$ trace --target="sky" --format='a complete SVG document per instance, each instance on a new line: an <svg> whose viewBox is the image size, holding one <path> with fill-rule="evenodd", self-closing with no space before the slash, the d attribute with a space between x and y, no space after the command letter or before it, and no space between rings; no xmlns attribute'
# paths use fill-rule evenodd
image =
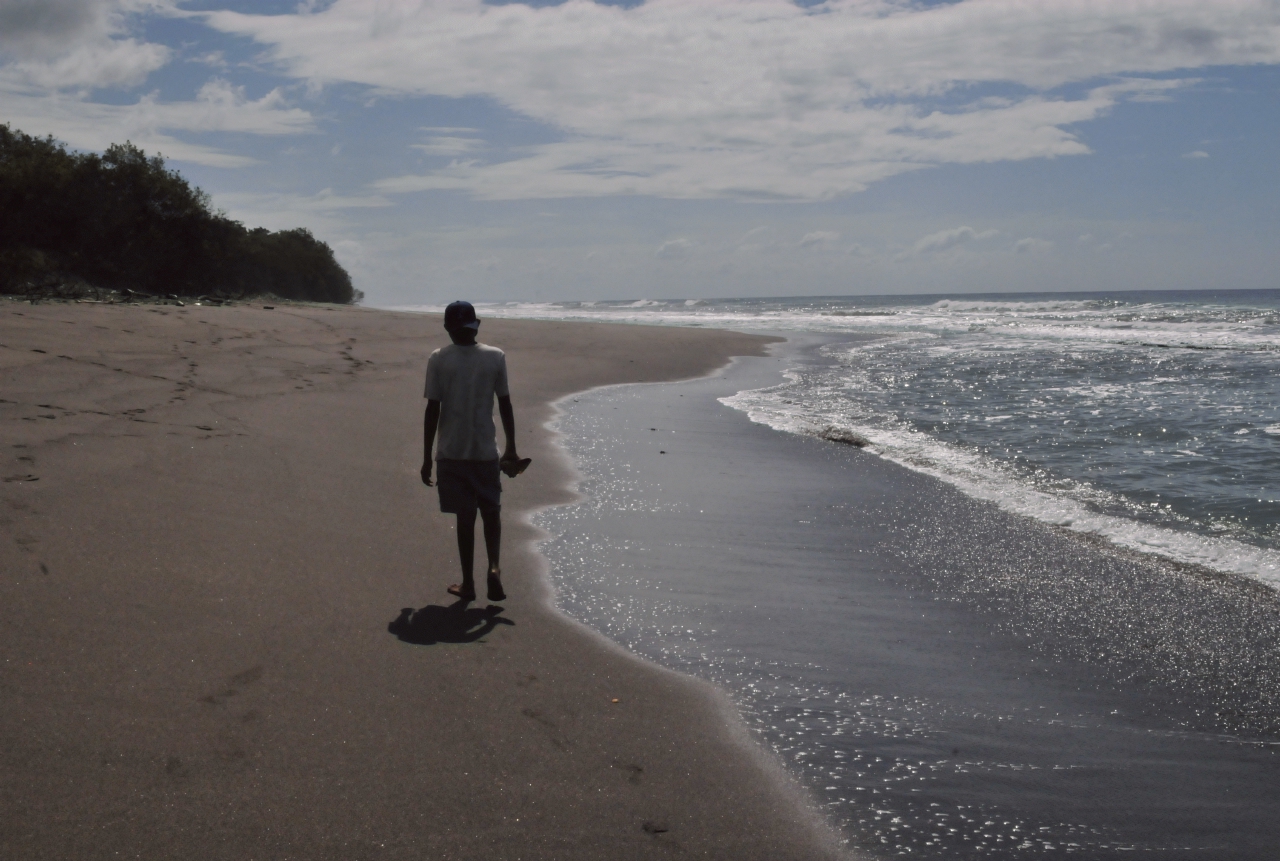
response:
<svg viewBox="0 0 1280 861"><path fill-rule="evenodd" d="M828 0L650 0L646 2L425 0L0 0L0 122L89 151L127 140L163 156L233 219L273 229L305 226L331 245L370 305L440 304L456 298L507 301L1152 289L1280 288L1280 0Z"/></svg>

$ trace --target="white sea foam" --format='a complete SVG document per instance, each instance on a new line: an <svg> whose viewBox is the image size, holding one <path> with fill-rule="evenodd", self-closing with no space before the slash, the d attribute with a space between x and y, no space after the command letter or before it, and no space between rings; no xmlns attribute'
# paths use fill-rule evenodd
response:
<svg viewBox="0 0 1280 861"><path fill-rule="evenodd" d="M642 299L620 303L596 301L549 303L528 302L479 305L482 315L565 320L609 320L639 324L709 326L751 330L874 333L887 334L926 331L942 335L989 331L1003 338L1069 343L1078 349L1094 345L1138 345L1200 349L1280 350L1276 311L1225 306L1150 303L1131 305L1076 299L1028 301L955 298L924 304L884 304L873 307L837 307L825 300L798 300L789 306L780 300L743 301ZM395 309L439 313L442 305L396 307Z"/></svg>
<svg viewBox="0 0 1280 861"><path fill-rule="evenodd" d="M1079 300L1026 301L977 300L965 299L944 299L932 304L932 308L956 312L1062 312L1066 311L1077 312L1090 310L1095 303Z"/></svg>
<svg viewBox="0 0 1280 861"><path fill-rule="evenodd" d="M1090 506L1088 497L1098 491L1080 486L1075 493L1047 493L1012 473L1004 464L905 427L893 428L840 424L838 429L863 437L871 443L868 450L902 466L945 481L973 498L992 502L1004 510L1073 531L1100 536L1121 547L1253 578L1275 588L1280 588L1280 552L1256 547L1232 539L1198 535L1098 512ZM793 372L787 385L747 391L720 400L724 404L747 413L752 420L782 431L815 436L829 435L834 423L829 416L809 414L789 394L790 383L798 381Z"/></svg>

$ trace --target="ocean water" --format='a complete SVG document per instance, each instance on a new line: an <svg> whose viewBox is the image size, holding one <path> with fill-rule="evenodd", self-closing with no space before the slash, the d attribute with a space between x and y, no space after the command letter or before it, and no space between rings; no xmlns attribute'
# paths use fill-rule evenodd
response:
<svg viewBox="0 0 1280 861"><path fill-rule="evenodd" d="M1250 577L1280 587L1280 290L1268 291L864 297L513 304L482 306L481 315L554 319L591 319L816 335L828 341L821 351L834 362L790 368L783 383L728 396L725 403L780 431L865 442L870 451L1021 515L1103 538L1124 547ZM879 336L848 343L841 336Z"/></svg>
<svg viewBox="0 0 1280 861"><path fill-rule="evenodd" d="M729 693L760 742L787 764L850 844L891 856L930 858L1113 858L1134 852L1199 861L1270 860L1280 839L1280 780L1280 601L1257 598L1270 589L1241 578L1220 579L1048 527L866 451L809 435L779 432L724 404L738 392L766 388L786 368L813 371L836 362L799 336L772 358L743 359L711 378L668 384L607 387L565 398L555 426L579 473L580 502L545 509L536 516L559 608L639 655L714 683Z"/></svg>

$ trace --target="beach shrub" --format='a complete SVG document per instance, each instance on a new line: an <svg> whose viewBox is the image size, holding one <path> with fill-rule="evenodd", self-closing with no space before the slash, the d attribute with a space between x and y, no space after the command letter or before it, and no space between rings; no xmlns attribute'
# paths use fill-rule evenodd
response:
<svg viewBox="0 0 1280 861"><path fill-rule="evenodd" d="M358 296L348 274L336 260L330 247L303 228L275 232L248 228L212 208L209 196L166 167L161 156L149 156L131 143L114 144L101 154L72 152L51 137L37 138L0 124L0 291L24 294L43 294L60 289L69 282L81 282L99 288L135 291L154 295L243 297L266 294L291 299L350 304Z"/></svg>

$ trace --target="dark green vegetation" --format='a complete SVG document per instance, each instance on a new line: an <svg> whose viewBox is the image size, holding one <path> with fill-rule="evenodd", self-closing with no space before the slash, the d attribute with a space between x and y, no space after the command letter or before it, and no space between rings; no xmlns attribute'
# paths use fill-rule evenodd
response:
<svg viewBox="0 0 1280 861"><path fill-rule="evenodd" d="M35 138L0 124L0 292L32 296L68 296L104 290L131 291L158 296L239 298L264 294L289 299L347 304L360 298L347 272L337 263L330 248L303 228L276 232L248 228L212 209L208 194L192 186L158 156L150 157L130 143L112 145L103 154L71 152L51 138Z"/></svg>

